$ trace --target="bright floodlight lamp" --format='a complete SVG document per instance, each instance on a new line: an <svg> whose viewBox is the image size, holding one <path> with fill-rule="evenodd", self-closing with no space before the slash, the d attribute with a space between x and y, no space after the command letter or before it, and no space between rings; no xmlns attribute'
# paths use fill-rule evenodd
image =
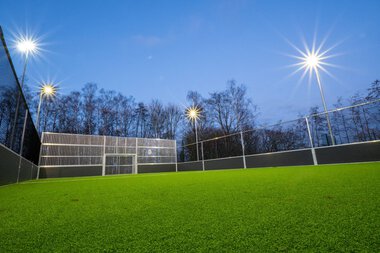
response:
<svg viewBox="0 0 380 253"><path fill-rule="evenodd" d="M53 97L56 93L56 87L54 85L50 84L46 84L42 86L40 92L42 96L51 97Z"/></svg>
<svg viewBox="0 0 380 253"><path fill-rule="evenodd" d="M305 64L310 68L318 68L319 66L320 59L318 55L312 54L311 54L307 56L305 60Z"/></svg>
<svg viewBox="0 0 380 253"><path fill-rule="evenodd" d="M191 110L189 113L189 116L193 119L197 117L197 112L195 110Z"/></svg>
<svg viewBox="0 0 380 253"><path fill-rule="evenodd" d="M23 38L18 41L16 47L17 45L17 49L22 53L28 54L32 54L36 52L38 48L37 43L35 40L28 38Z"/></svg>
<svg viewBox="0 0 380 253"><path fill-rule="evenodd" d="M42 101L44 97L49 98L51 98L55 96L56 95L57 87L52 84L42 84L42 86L40 88L40 96L38 108L37 113L37 115L36 126L38 132L39 130L40 112Z"/></svg>
<svg viewBox="0 0 380 253"><path fill-rule="evenodd" d="M189 120L193 120L194 121L198 120L200 116L200 109L198 107L194 106L190 107L186 110L186 115Z"/></svg>

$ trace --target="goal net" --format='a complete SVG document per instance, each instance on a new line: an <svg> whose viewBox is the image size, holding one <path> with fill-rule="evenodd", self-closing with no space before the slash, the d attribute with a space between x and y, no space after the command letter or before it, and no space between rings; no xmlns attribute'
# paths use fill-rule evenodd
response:
<svg viewBox="0 0 380 253"><path fill-rule="evenodd" d="M103 175L125 174L137 174L136 157L136 155L132 154L105 154L104 156L103 171Z"/></svg>

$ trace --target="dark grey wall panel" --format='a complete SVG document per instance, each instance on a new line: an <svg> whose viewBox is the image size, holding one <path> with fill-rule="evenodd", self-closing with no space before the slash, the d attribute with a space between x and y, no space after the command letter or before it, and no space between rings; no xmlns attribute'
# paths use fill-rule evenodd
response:
<svg viewBox="0 0 380 253"><path fill-rule="evenodd" d="M40 174L39 178L48 178L67 177L71 177L92 176L101 176L102 174L102 166L77 166L73 167L41 167L40 170Z"/></svg>
<svg viewBox="0 0 380 253"><path fill-rule="evenodd" d="M305 165L313 165L313 162L311 150L298 150L300 151L285 152L262 154L246 156L246 160L247 168L268 167L282 166Z"/></svg>
<svg viewBox="0 0 380 253"><path fill-rule="evenodd" d="M19 156L13 152L1 145L0 146L0 185L15 183L17 180L18 168Z"/></svg>
<svg viewBox="0 0 380 253"><path fill-rule="evenodd" d="M33 169L32 178L32 179L36 179L38 174L38 166L34 165Z"/></svg>
<svg viewBox="0 0 380 253"><path fill-rule="evenodd" d="M195 162L178 163L178 171L199 171L203 170L202 163L201 161L193 161Z"/></svg>
<svg viewBox="0 0 380 253"><path fill-rule="evenodd" d="M380 141L376 142L371 142L356 144L336 146L327 147L323 148L316 148L316 153L317 159L319 164L342 163L357 162L380 161Z"/></svg>
<svg viewBox="0 0 380 253"><path fill-rule="evenodd" d="M22 157L20 161L20 156L14 152L4 146L0 145L0 185L3 185L17 182L17 177L19 177L19 182L36 178L37 166ZM18 176L19 164L20 162L20 172Z"/></svg>
<svg viewBox="0 0 380 253"><path fill-rule="evenodd" d="M32 179L33 173L33 164L23 159L21 159L21 166L19 176L19 181L24 181ZM34 177L33 179L35 179Z"/></svg>
<svg viewBox="0 0 380 253"><path fill-rule="evenodd" d="M242 157L235 157L231 158L227 158L216 160L211 160L205 161L205 170L209 170L228 169L237 169L244 168L244 162Z"/></svg>
<svg viewBox="0 0 380 253"><path fill-rule="evenodd" d="M151 165L138 165L138 173L147 173L164 172L175 172L176 170L176 165L174 164L153 164Z"/></svg>

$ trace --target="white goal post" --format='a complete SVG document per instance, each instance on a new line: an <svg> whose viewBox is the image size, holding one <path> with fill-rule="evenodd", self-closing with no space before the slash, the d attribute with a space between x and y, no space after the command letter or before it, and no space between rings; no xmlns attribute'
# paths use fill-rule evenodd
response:
<svg viewBox="0 0 380 253"><path fill-rule="evenodd" d="M126 174L122 172L120 172L120 168L131 167L131 174L138 174L137 159L137 158L136 154L115 153L105 153L103 157L102 172L102 176L108 175L111 174ZM107 174L107 168L111 168L110 167L113 169L119 169L119 172L115 173L111 173ZM122 158L130 158L131 162L129 163L124 159ZM107 158L113 158L115 159L111 159L111 164L109 161L107 164Z"/></svg>

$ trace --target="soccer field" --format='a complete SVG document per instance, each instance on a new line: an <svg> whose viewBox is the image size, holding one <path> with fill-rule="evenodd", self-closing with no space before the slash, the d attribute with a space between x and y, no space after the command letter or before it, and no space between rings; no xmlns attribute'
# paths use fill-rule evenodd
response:
<svg viewBox="0 0 380 253"><path fill-rule="evenodd" d="M317 251L357 251L380 252L380 163L314 166L196 172L192 172L58 179L33 181L0 187L0 252L84 252L116 252L124 251L147 252L210 252Z"/></svg>

